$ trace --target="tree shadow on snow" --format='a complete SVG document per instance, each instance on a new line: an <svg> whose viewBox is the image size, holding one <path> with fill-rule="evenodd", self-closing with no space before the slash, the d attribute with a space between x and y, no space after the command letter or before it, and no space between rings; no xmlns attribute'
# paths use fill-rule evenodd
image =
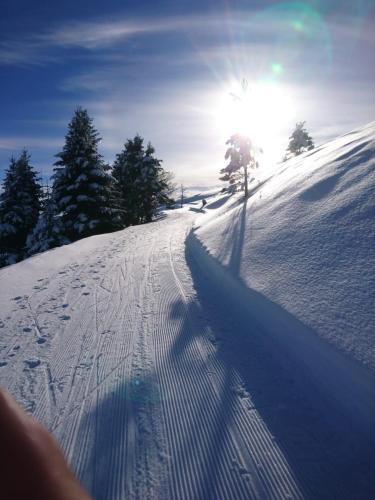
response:
<svg viewBox="0 0 375 500"><path fill-rule="evenodd" d="M364 164L372 158L374 154L374 150L368 147L371 141L366 141L348 150L336 158L335 159L336 165L337 163L336 173L328 177L319 180L300 194L300 197L303 201L312 202L324 199L339 185L349 173L352 177L355 172L356 176L355 182L358 182L359 177L366 175L366 171L361 168ZM360 167L356 173L355 167ZM350 183L354 182L353 178L351 177Z"/></svg>
<svg viewBox="0 0 375 500"><path fill-rule="evenodd" d="M179 392L172 396L184 402L174 426L174 448L172 452L172 462L176 463L183 456L184 470L174 470L175 477L184 475L183 484L178 485L170 498L193 498L197 500L214 500L230 498L243 499L252 498L255 492L250 481L250 476L244 477L244 471L234 442L231 438L232 426L236 411L234 388L238 379L232 366L227 363L221 365L219 377L214 376L211 361L215 363L213 346L214 338L207 340L209 334L200 303L194 301L186 303L178 299L172 306L170 320L180 320L180 326L168 353L168 362Z"/></svg>
<svg viewBox="0 0 375 500"><path fill-rule="evenodd" d="M232 196L232 194L231 194L220 197L219 199L212 202L209 202L207 206L208 209L217 209L224 205Z"/></svg>
<svg viewBox="0 0 375 500"><path fill-rule="evenodd" d="M335 399L335 394L326 393L319 377L315 378L294 355L290 345L290 336L279 342L262 330L241 306L236 307L235 298L224 295L227 288L213 285L197 263L187 246L186 257L194 282L198 303L195 307L204 312L211 340L218 345L215 356L223 374L221 392L223 396L231 393L235 379L239 377L243 384L243 396L250 406L249 420L256 409L286 459L292 473L305 495L315 498L366 499L371 497L374 485L375 434L373 428L361 428L362 419L345 412ZM235 412L234 399L223 397L212 422L212 439L211 444L214 455L218 457L227 445L224 435L219 436L225 425L229 425ZM284 335L282 324L297 332L306 329L295 317L257 292L249 291L249 300L255 299L272 316L280 320L280 337ZM182 328L172 356L180 354L198 334L188 325ZM210 469L213 464L207 464L205 477L201 481L210 483ZM249 444L249 455L256 455L258 451ZM219 477L218 467L214 464L213 477ZM366 422L371 421L370 416L366 414ZM321 368L318 361L316 368L318 372ZM356 395L351 393L354 404ZM331 376L336 376L333 368ZM235 255L241 251L236 248Z"/></svg>
<svg viewBox="0 0 375 500"><path fill-rule="evenodd" d="M222 243L219 253L219 258L229 254L229 259L228 266L234 275L238 276L240 272L240 267L242 258L242 254L247 222L247 212L246 212L248 200L241 200L241 205L239 211L238 217L232 217L233 224L227 228L227 232L230 232L230 236L225 238L225 239Z"/></svg>
<svg viewBox="0 0 375 500"><path fill-rule="evenodd" d="M161 395L154 374L150 372L146 374L138 373L115 375L111 385L93 392L91 399L81 404L87 404L87 412L79 425L77 437L73 447L71 464L79 479L95 500L119 498L147 498L151 491L152 497L164 499L164 483L157 477L152 477L150 470L164 470L163 462L167 459L161 455L154 438L158 433L155 417L159 412L162 404ZM149 467L151 463L156 463L156 468Z"/></svg>
<svg viewBox="0 0 375 500"><path fill-rule="evenodd" d="M241 306L236 304L236 298L226 295L226 286L213 285L187 246L186 259L192 275L196 296L190 300L176 300L169 311L170 331L161 341L166 344L156 374L151 364L142 377L132 370L132 379L119 367L119 372L114 372L111 384L93 392L87 402L87 412L79 426L72 464L80 479L96 499L109 499L115 496L143 498L150 487L158 499L193 498L197 500L239 499L256 498L260 491L264 498L297 498L366 500L372 496L375 458L374 434L362 432L356 420L341 412L333 397L329 399L307 370L289 354L289 348L265 333ZM303 327L289 313L256 292L249 291L249 299L261 302L270 315L298 330ZM269 439L270 448L276 443L290 470L291 491L280 468L268 458L267 445L261 439ZM163 441L161 449L155 451L154 440L157 430L146 417L151 413L155 416L168 414L174 418L160 419L167 439ZM167 474L164 491L162 479L154 488L147 469L158 459L156 453L161 452L160 470ZM241 253L241 238L236 244L234 262ZM234 442L245 444L240 452ZM157 347L158 339L155 331L153 341ZM259 430L264 424L267 430L260 434ZM126 470L135 476L123 476ZM271 468L276 474L272 479Z"/></svg>
<svg viewBox="0 0 375 500"><path fill-rule="evenodd" d="M229 267L235 275L239 275L243 248L244 238L246 230L247 204L248 200L245 199L239 216L237 224L233 228L231 242L231 249L229 263Z"/></svg>

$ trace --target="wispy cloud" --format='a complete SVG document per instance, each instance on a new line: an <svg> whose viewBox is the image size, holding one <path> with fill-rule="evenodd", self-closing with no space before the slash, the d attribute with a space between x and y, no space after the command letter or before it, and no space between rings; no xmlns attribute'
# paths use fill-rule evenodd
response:
<svg viewBox="0 0 375 500"><path fill-rule="evenodd" d="M107 49L119 43L141 35L161 33L184 32L218 27L221 17L199 16L183 16L154 19L137 19L133 20L125 18L113 20L104 20L88 22L71 22L42 33L26 35L24 39L11 40L11 39L0 42L0 64L7 65L42 65L49 62L55 62L61 60L61 56L56 55L56 49L82 49L90 51L98 49Z"/></svg>
<svg viewBox="0 0 375 500"><path fill-rule="evenodd" d="M198 35L206 37L207 45L209 37L227 36L229 42L241 43L239 38L244 38L258 45L274 44L277 37L287 30L292 29L288 19L270 18L258 18L253 10L209 13L201 15L193 14L181 16L153 18L132 19L127 17L87 21L68 22L43 33L31 34L23 40L14 41L10 40L0 43L0 64L18 65L23 64L43 64L62 59L55 54L60 49L82 49L86 51L98 51L113 48L131 39L141 36L174 33L187 36L192 40ZM340 21L330 23L333 32L339 33L340 37L362 39L367 43L375 43L375 35L368 30L361 30L347 19L340 19Z"/></svg>
<svg viewBox="0 0 375 500"><path fill-rule="evenodd" d="M127 19L112 21L84 22L76 22L60 27L53 31L39 36L39 40L49 45L64 47L78 47L89 49L105 48L122 40L139 35L145 34L158 33L173 32L193 26L193 18L187 16L183 17L151 20L127 20Z"/></svg>
<svg viewBox="0 0 375 500"><path fill-rule="evenodd" d="M28 66L42 66L51 63L55 63L59 61L59 58L46 51L44 45L31 39L21 41L6 41L0 42L0 64L4 65L19 66L23 67Z"/></svg>
<svg viewBox="0 0 375 500"><path fill-rule="evenodd" d="M64 138L38 137L16 136L2 136L0 139L0 149L3 150L16 151L20 150L24 148L44 149L53 148L62 148Z"/></svg>
<svg viewBox="0 0 375 500"><path fill-rule="evenodd" d="M8 40L0 42L0 64L11 65L26 65L35 64L39 65L59 60L57 56L53 54L53 50L75 48L90 50L99 49L106 49L126 40L142 35L160 33L187 32L191 30L217 28L221 21L219 17L201 16L182 16L154 19L144 19L132 20L125 18L118 20L106 20L87 22L71 22L40 34L30 34L22 40Z"/></svg>
<svg viewBox="0 0 375 500"><path fill-rule="evenodd" d="M97 70L81 74L66 78L59 86L60 90L70 92L74 92L78 90L83 90L93 92L109 88L113 85L113 71L108 71L108 69L104 71Z"/></svg>

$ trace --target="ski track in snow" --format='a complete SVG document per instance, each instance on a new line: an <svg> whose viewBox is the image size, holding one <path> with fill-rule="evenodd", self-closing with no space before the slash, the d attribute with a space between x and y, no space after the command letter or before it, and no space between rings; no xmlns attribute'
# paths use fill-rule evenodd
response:
<svg viewBox="0 0 375 500"><path fill-rule="evenodd" d="M345 416L335 413L335 407L327 408L315 385L257 331L248 318L238 317L233 310L230 298L210 288L209 280L202 274L192 250L184 243L197 214L177 212L158 222L121 231L108 243L36 283L28 295L12 297L9 309L0 319L0 381L24 407L55 434L79 478L96 499L273 499L368 499L373 491L373 436L360 437Z"/></svg>

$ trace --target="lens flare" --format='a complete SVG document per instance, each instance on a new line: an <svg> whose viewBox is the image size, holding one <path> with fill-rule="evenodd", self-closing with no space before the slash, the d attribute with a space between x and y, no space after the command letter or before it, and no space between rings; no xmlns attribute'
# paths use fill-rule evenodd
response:
<svg viewBox="0 0 375 500"><path fill-rule="evenodd" d="M329 74L332 64L332 44L330 31L324 18L317 9L304 2L284 2L265 8L254 16L252 20L253 25L263 25L267 27L274 27L273 43L266 50L264 56L264 78L269 78L277 81L284 76L296 78L303 80L307 78L320 76L325 77Z"/></svg>
<svg viewBox="0 0 375 500"><path fill-rule="evenodd" d="M272 73L277 76L279 76L283 74L284 72L284 68L282 64L280 63L272 63L271 65Z"/></svg>
<svg viewBox="0 0 375 500"><path fill-rule="evenodd" d="M294 114L293 104L292 100L284 88L271 82L266 83L259 83L251 85L245 90L239 85L232 86L221 98L216 116L217 121L220 125L222 135L228 139L233 134L238 133L249 136L258 150L263 150L267 155L272 156L272 150L279 144L281 132L285 128L285 123L290 120L290 116Z"/></svg>

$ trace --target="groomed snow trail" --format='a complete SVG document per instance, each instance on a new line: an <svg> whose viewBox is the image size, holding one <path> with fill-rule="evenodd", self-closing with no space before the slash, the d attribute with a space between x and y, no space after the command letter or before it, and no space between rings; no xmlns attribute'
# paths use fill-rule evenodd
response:
<svg viewBox="0 0 375 500"><path fill-rule="evenodd" d="M11 306L0 319L1 332L0 349L0 382L37 418L55 433L80 479L96 499L138 499L179 500L320 498L335 499L369 498L373 479L371 441L359 435L343 415L336 414L316 388L291 360L280 355L245 318L238 317L229 298L214 290L197 265L196 256L184 244L197 213L177 211L158 221L110 235L99 241L93 252L82 253L76 260L39 279L29 291L11 298Z"/></svg>

